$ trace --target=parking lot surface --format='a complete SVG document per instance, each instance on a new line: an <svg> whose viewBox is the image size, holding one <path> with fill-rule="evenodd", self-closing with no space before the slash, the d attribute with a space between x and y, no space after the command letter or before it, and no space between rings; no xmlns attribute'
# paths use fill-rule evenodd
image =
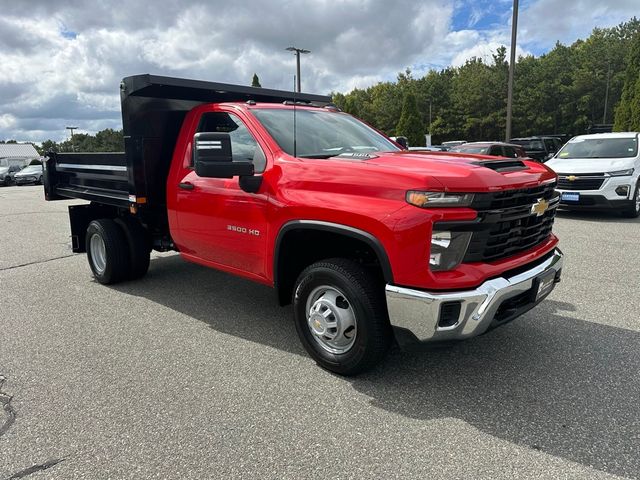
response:
<svg viewBox="0 0 640 480"><path fill-rule="evenodd" d="M93 281L84 255L71 254L66 202L44 202L41 187L9 187L0 189L0 478L256 478L277 479L420 478L425 479L640 478L640 221L599 213L560 213L555 228L566 256L562 282L544 303L507 326L462 343L422 347L413 351L393 351L382 366L355 378L341 378L317 367L298 342L290 309L278 307L272 289L182 261L177 254L153 254L147 277L108 288Z"/></svg>

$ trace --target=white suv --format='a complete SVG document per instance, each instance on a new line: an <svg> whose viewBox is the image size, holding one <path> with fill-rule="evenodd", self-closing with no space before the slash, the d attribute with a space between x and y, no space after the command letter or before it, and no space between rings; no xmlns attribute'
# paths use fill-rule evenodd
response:
<svg viewBox="0 0 640 480"><path fill-rule="evenodd" d="M640 198L639 187L640 165L639 136L638 132L621 132L617 133L604 133L578 136L573 138L550 160L545 163L559 174L557 190L561 192L561 206L570 209L617 209L625 216L634 218L640 216Z"/></svg>

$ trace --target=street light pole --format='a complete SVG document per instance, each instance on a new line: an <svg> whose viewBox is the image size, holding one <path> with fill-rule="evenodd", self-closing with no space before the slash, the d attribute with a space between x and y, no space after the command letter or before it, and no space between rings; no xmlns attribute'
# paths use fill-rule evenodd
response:
<svg viewBox="0 0 640 480"><path fill-rule="evenodd" d="M312 53L308 50L291 46L285 49L289 51L295 52L296 57L297 87L297 92L301 92L300 66L300 54L307 54Z"/></svg>
<svg viewBox="0 0 640 480"><path fill-rule="evenodd" d="M513 92L513 86L515 66L516 52L517 19L518 17L518 0L514 0L513 3L512 29L511 44L510 61L509 65L508 86L507 111L506 122L505 142L509 142L511 136L512 114Z"/></svg>
<svg viewBox="0 0 640 480"><path fill-rule="evenodd" d="M75 147L73 141L73 134L74 130L78 129L78 127L72 126L66 126L66 129L71 131L71 141L72 151L75 151Z"/></svg>
<svg viewBox="0 0 640 480"><path fill-rule="evenodd" d="M606 118L607 112L608 100L610 81L611 67L610 62L609 60L608 67L605 96L604 105L603 118L602 123L606 125Z"/></svg>

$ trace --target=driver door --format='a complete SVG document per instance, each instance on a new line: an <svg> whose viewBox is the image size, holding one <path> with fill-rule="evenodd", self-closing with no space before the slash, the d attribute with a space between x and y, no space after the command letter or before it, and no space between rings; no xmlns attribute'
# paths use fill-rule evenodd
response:
<svg viewBox="0 0 640 480"><path fill-rule="evenodd" d="M183 170L180 176L177 198L180 212L179 219L181 233L185 243L189 245L189 254L227 269L238 270L263 277L266 275L265 268L267 194L260 191L256 193L247 193L240 188L238 178L200 178L191 165ZM235 113L219 111L202 113L196 132L224 132L230 135L233 161L253 161L256 174L264 172L266 165L266 157L264 151L245 122Z"/></svg>

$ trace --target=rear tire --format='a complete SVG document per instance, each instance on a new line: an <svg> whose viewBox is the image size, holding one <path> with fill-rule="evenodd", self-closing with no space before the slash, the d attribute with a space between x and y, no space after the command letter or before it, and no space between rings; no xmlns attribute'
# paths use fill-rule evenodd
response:
<svg viewBox="0 0 640 480"><path fill-rule="evenodd" d="M347 259L335 258L314 263L303 271L298 278L293 295L293 304L296 330L303 345L312 358L323 368L342 375L354 375L370 369L383 359L393 339L382 288L373 275L357 263Z"/></svg>
<svg viewBox="0 0 640 480"><path fill-rule="evenodd" d="M636 186L634 196L629 207L622 211L622 216L628 218L636 218L640 216L640 180Z"/></svg>
<svg viewBox="0 0 640 480"><path fill-rule="evenodd" d="M116 283L126 278L129 270L129 248L123 229L111 219L100 219L90 222L85 238L88 261L95 278L99 283L106 284Z"/></svg>
<svg viewBox="0 0 640 480"><path fill-rule="evenodd" d="M150 261L150 246L146 229L140 223L137 219L128 216L115 220L124 232L128 245L130 254L129 261L129 269L127 278L133 280L141 278L147 273Z"/></svg>

